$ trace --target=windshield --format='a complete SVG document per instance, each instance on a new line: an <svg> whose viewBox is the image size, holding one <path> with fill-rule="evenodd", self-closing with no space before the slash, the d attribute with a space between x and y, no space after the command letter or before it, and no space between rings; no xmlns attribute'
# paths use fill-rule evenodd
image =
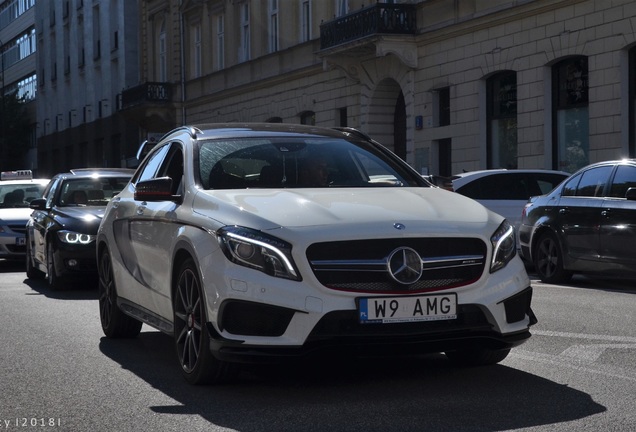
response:
<svg viewBox="0 0 636 432"><path fill-rule="evenodd" d="M44 184L31 183L19 184L12 183L4 185L0 184L0 208L25 208L29 207L29 203L34 199L42 197L46 185Z"/></svg>
<svg viewBox="0 0 636 432"><path fill-rule="evenodd" d="M405 165L393 160L365 142L351 142L343 139L309 138L305 139L291 138L242 138L235 139L203 141L199 148L199 170L200 182L205 189L282 188L321 187L387 187L420 186L425 185Z"/></svg>
<svg viewBox="0 0 636 432"><path fill-rule="evenodd" d="M106 206L110 200L122 190L127 184L130 178L128 177L114 177L110 178L104 177L96 178L69 179L64 181L57 196L57 201L56 205L61 206Z"/></svg>

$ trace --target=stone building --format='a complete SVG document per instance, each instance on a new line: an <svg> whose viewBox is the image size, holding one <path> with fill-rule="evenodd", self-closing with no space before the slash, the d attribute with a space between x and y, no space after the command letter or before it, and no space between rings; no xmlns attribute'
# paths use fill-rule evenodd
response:
<svg viewBox="0 0 636 432"><path fill-rule="evenodd" d="M34 23L34 12L35 0L0 0L0 96L4 107L4 96L15 95L25 103L25 111L29 122L32 126L32 131L24 161L19 162L8 157L9 151L4 146L0 146L0 169L4 170L25 169L37 170L36 139L35 131L37 127L35 102L37 86L36 67L36 43ZM0 136L10 126L5 124L6 119L0 119ZM7 141L6 145L17 145ZM5 139L0 139L4 145Z"/></svg>
<svg viewBox="0 0 636 432"><path fill-rule="evenodd" d="M139 80L138 29L139 19L137 3L126 0L69 0L41 1L36 4L35 25L38 48L37 59L38 85L37 109L38 129L38 160L40 173L50 175L73 168L90 167L112 167L125 165L126 154L134 154L139 142L138 126L126 121L119 111L119 100L123 89L135 85Z"/></svg>
<svg viewBox="0 0 636 432"><path fill-rule="evenodd" d="M103 93L91 99L93 117L99 101L108 101L106 111L121 119L126 128L136 128L136 139L157 139L175 126L200 122L280 122L357 127L394 151L422 173L445 175L484 168L554 168L569 171L598 160L636 156L636 3L631 0L425 0L370 2L347 0L149 0L104 2L83 0L85 11L100 3L120 5L119 22L138 16L135 34L120 35L119 51L138 42L138 80L126 79L121 90L108 85L106 70L114 66L112 48L102 47L106 58L99 76L85 76L77 87ZM103 163L126 163L135 155L130 143L100 141L82 137L86 146L104 157ZM69 112L50 109L39 126L49 134L56 123L59 132ZM88 64L91 32L83 31ZM77 51L71 48L69 53L72 70ZM68 145L82 145L77 139L69 136ZM63 99L65 93L58 90L55 99ZM113 33L100 41L106 46ZM44 77L46 87L52 78ZM82 107L73 108L82 115Z"/></svg>

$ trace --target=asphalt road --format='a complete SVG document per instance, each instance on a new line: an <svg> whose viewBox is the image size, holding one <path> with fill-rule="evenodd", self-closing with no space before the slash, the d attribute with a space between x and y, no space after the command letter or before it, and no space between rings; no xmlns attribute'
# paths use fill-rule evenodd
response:
<svg viewBox="0 0 636 432"><path fill-rule="evenodd" d="M379 431L635 431L636 423L636 285L629 281L578 278L569 286L551 286L534 281L534 309L539 319L530 341L514 350L500 365L482 368L457 369L450 366L441 355L386 360L368 359L354 363L321 362L294 367L250 367L231 385L212 387L191 387L180 377L170 337L144 326L138 339L117 341L104 339L99 322L96 288L78 285L59 292L50 292L44 283L27 281L22 267L0 263L0 430L114 431Z"/></svg>

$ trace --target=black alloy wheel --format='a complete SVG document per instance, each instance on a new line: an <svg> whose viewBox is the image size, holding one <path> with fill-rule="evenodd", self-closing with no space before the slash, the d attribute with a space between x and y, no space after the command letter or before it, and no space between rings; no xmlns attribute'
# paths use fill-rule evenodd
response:
<svg viewBox="0 0 636 432"><path fill-rule="evenodd" d="M204 297L196 265L192 259L187 259L180 267L173 293L174 329L174 338L178 359L185 379L192 384L212 384L230 381L236 375L237 365L218 360L214 357L209 347L210 338L206 326L206 317Z"/></svg>
<svg viewBox="0 0 636 432"><path fill-rule="evenodd" d="M535 270L543 283L561 283L566 282L571 279L572 273L563 269L563 258L558 240L555 234L551 232L545 232L540 237L536 245L536 251L534 255L534 262Z"/></svg>
<svg viewBox="0 0 636 432"><path fill-rule="evenodd" d="M123 313L117 304L117 297L116 288L113 276L112 265L111 259L108 251L102 251L98 263L98 274L99 278L98 287L98 291L100 318L101 323L104 334L109 338L134 338L139 334L142 326L141 322Z"/></svg>

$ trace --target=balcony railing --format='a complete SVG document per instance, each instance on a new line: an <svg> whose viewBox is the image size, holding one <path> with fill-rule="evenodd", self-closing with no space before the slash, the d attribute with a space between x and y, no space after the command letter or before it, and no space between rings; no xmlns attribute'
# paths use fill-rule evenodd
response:
<svg viewBox="0 0 636 432"><path fill-rule="evenodd" d="M138 86L123 91L121 99L121 108L123 109L149 102L156 103L170 102L172 97L171 92L171 87L169 83L155 82L147 82Z"/></svg>
<svg viewBox="0 0 636 432"><path fill-rule="evenodd" d="M344 43L360 39L368 36L380 34L416 34L417 30L416 19L416 8L414 4L399 4L377 3L352 13L321 24L320 29L321 49L328 49Z"/></svg>

